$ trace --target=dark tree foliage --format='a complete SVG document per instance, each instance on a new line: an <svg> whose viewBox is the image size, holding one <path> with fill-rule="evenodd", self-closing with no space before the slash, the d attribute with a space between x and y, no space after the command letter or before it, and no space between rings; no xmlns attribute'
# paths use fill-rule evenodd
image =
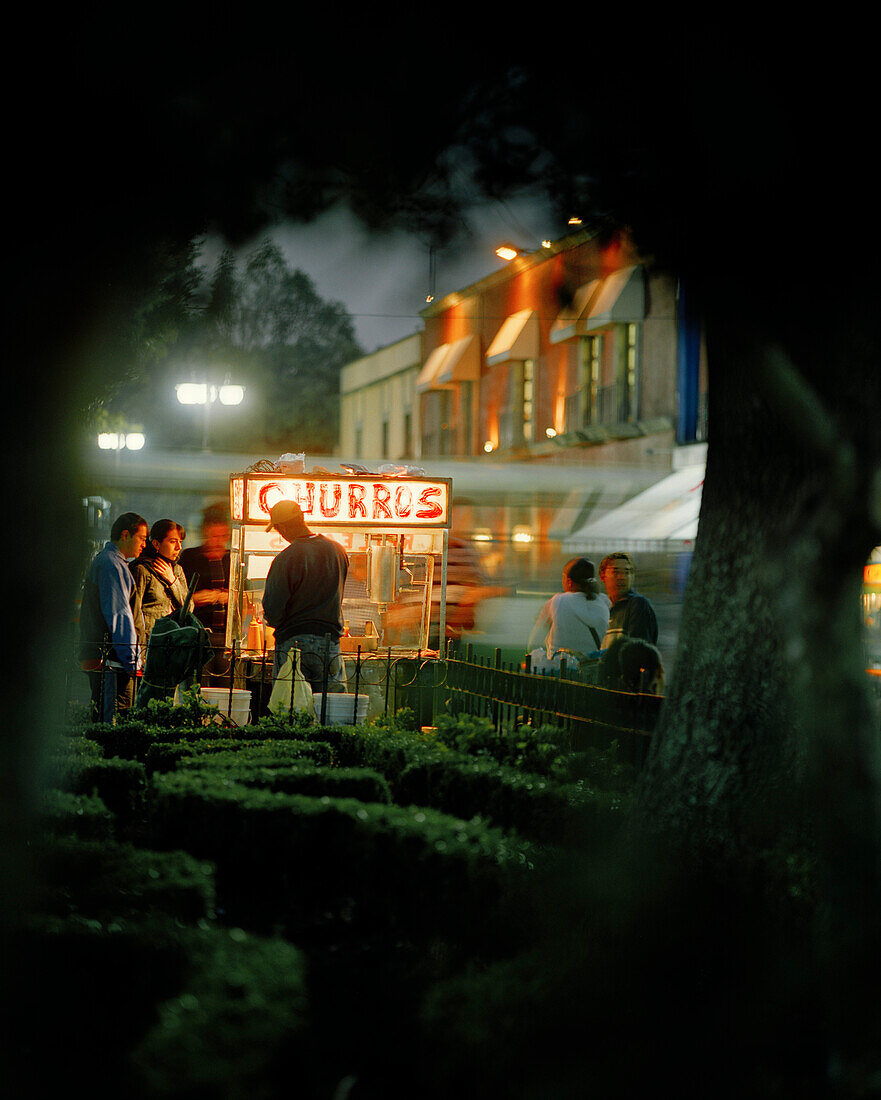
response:
<svg viewBox="0 0 881 1100"><path fill-rule="evenodd" d="M339 376L342 366L363 354L355 336L353 323L343 303L322 300L308 275L289 267L278 247L267 240L238 262L230 249L224 250L209 273L201 263L202 245L197 241L182 255L168 252L155 297L133 317L129 356L119 358L109 384L103 377L94 377L95 392L86 422L90 428L96 412L137 420L154 444L187 448L205 445L230 450L276 453L293 450L324 454L332 452L337 442L339 413ZM245 386L246 402L230 410L215 402L210 413L210 432L203 428L204 410L180 407L174 398L174 385L190 381L219 386L228 381Z"/></svg>

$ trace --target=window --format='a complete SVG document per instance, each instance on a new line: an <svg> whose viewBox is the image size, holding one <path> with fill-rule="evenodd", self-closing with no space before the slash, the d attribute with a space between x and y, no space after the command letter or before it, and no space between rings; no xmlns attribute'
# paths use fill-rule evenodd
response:
<svg viewBox="0 0 881 1100"><path fill-rule="evenodd" d="M522 434L524 442L532 442L534 437L534 360L524 360L522 367Z"/></svg>
<svg viewBox="0 0 881 1100"><path fill-rule="evenodd" d="M579 343L578 382L575 390L566 400L566 431L575 431L586 426L607 425L637 420L639 413L640 353L640 325L636 323L619 324L603 332L584 336Z"/></svg>
<svg viewBox="0 0 881 1100"><path fill-rule="evenodd" d="M412 412L408 410L404 412L403 431L402 457L407 458L411 457L412 425Z"/></svg>
<svg viewBox="0 0 881 1100"><path fill-rule="evenodd" d="M578 379L575 392L566 399L566 431L574 431L591 424L601 423L600 414L600 405L603 351L603 334L594 334L583 337L579 342Z"/></svg>
<svg viewBox="0 0 881 1100"><path fill-rule="evenodd" d="M511 362L506 406L499 412L499 443L501 447L516 447L532 441L534 437L534 404L535 392L534 361L530 359Z"/></svg>
<svg viewBox="0 0 881 1100"><path fill-rule="evenodd" d="M621 405L619 416L622 421L633 421L638 418L639 410L639 395L638 391L639 375L639 324L630 323L623 326L623 331L624 350L622 368Z"/></svg>

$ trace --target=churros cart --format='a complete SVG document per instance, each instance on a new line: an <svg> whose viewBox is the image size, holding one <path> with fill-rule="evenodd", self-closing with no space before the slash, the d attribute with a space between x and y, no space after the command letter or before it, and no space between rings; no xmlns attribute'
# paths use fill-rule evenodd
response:
<svg viewBox="0 0 881 1100"><path fill-rule="evenodd" d="M267 575L275 555L288 545L275 530L267 532L271 507L285 498L300 505L307 527L341 544L350 561L342 614L348 630L340 642L343 654L369 653L377 650L399 656L425 654L428 648L432 587L438 580L435 567L440 564L441 615L440 634L443 638L451 495L451 479L361 474L281 473L258 469L230 475L231 537L230 587L225 645L242 656L264 656L273 649L271 629L263 625L262 599Z"/></svg>

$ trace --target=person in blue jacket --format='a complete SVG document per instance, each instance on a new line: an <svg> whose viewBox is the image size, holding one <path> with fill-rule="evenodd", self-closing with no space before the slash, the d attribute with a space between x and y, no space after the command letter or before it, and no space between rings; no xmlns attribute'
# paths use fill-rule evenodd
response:
<svg viewBox="0 0 881 1100"><path fill-rule="evenodd" d="M110 538L89 565L84 582L80 614L80 648L81 666L89 678L91 691L91 716L93 721L113 723L115 715L131 706L134 699L134 683L139 664L139 646L130 600L134 582L128 563L140 555L147 542L147 523L138 513L128 512L118 516L111 529Z"/></svg>

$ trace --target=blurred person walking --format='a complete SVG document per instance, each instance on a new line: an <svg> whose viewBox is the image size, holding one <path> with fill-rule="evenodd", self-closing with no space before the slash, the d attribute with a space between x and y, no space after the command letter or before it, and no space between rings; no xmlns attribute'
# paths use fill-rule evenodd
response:
<svg viewBox="0 0 881 1100"><path fill-rule="evenodd" d="M200 545L184 549L179 558L188 586L194 575L198 574L199 581L193 597L194 613L210 633L222 645L225 634L226 614L229 595L230 555L230 524L227 506L221 503L210 505L203 509L201 531L202 541Z"/></svg>
<svg viewBox="0 0 881 1100"><path fill-rule="evenodd" d="M138 513L128 512L118 516L111 529L110 538L88 566L84 583L80 619L81 666L89 678L91 693L91 720L112 724L116 714L130 708L134 699L134 683L139 664L139 643L131 603L134 581L128 563L142 552L147 542L147 522Z"/></svg>
<svg viewBox="0 0 881 1100"><path fill-rule="evenodd" d="M186 530L179 524L169 519L155 521L150 531L149 539L140 557L130 565L134 584L131 595L131 607L139 642L144 653L156 621L181 608L186 600L187 584L183 570L178 562Z"/></svg>
<svg viewBox="0 0 881 1100"><path fill-rule="evenodd" d="M229 668L223 661L229 593L230 558L230 524L228 506L220 502L209 505L202 511L201 544L183 550L179 559L188 587L194 575L198 575L198 584L193 597L193 612L209 633L213 655L212 661L207 670L212 684L221 683Z"/></svg>
<svg viewBox="0 0 881 1100"><path fill-rule="evenodd" d="M602 642L602 649L608 649L615 639L624 636L641 639L655 646L658 639L658 629L656 616L650 601L634 589L635 571L631 558L625 552L615 552L603 558L600 564L600 577L611 603L611 610L608 627Z"/></svg>

